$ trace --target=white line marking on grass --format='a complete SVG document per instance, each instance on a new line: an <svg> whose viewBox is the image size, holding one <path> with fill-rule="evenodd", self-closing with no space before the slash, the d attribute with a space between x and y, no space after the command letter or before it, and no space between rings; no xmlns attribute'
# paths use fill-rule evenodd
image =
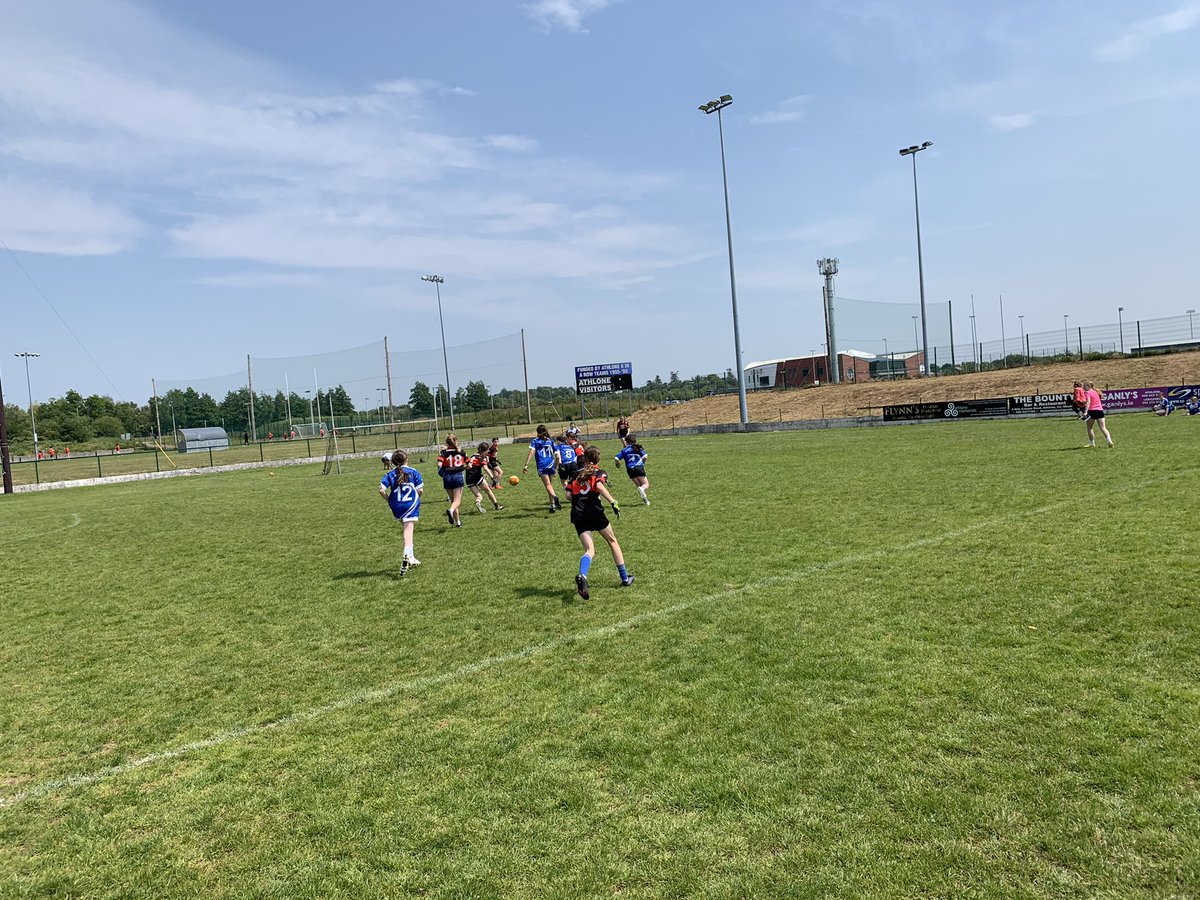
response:
<svg viewBox="0 0 1200 900"><path fill-rule="evenodd" d="M643 623L660 619L706 604L718 603L775 586L790 584L819 573L912 551L964 536L1024 517L1034 517L1105 495L1130 492L1168 481L1197 470L1186 470L1146 480L1137 484L1098 491L1086 496L1075 495L1040 507L1015 511L944 532L916 539L896 546L869 551L815 564L783 574L766 576L743 585L641 613L618 622L596 627L510 652L485 658L439 674L419 677L376 688L359 690L330 703L287 715L267 722L233 728L203 739L139 757L89 773L80 773L45 781L26 790L0 798L0 810L68 788L87 786L162 762L257 735L320 719L333 713L436 687L507 664L550 652L569 645L626 631Z"/></svg>
<svg viewBox="0 0 1200 900"><path fill-rule="evenodd" d="M7 546L35 541L78 526L82 521L81 514L71 512L72 520L69 524L49 528L35 534L25 531L21 531L11 538L0 542L0 547ZM30 523L27 519L22 523L27 527Z"/></svg>

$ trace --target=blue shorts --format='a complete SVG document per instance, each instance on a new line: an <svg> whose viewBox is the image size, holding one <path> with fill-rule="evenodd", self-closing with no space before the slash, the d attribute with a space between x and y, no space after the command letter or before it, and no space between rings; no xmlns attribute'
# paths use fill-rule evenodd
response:
<svg viewBox="0 0 1200 900"><path fill-rule="evenodd" d="M402 522L414 522L418 521L419 515L419 502L407 507L403 507L399 509L392 507L393 516Z"/></svg>
<svg viewBox="0 0 1200 900"><path fill-rule="evenodd" d="M450 490L456 488L463 488L465 485L464 473L461 471L448 473L443 476L443 485L445 489Z"/></svg>
<svg viewBox="0 0 1200 900"><path fill-rule="evenodd" d="M548 476L552 477L557 473L554 467L545 469L538 469L536 473L540 476Z"/></svg>

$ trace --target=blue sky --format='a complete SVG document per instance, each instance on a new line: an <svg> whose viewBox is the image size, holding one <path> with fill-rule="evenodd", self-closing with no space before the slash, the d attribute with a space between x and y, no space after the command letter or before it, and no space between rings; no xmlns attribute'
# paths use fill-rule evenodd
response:
<svg viewBox="0 0 1200 900"><path fill-rule="evenodd" d="M32 350L35 401L75 389L144 402L151 381L235 372L249 353L270 358L342 349L390 336L393 348L438 346L436 305L420 273L442 273L450 344L526 329L533 384L570 384L575 364L632 360L636 378L719 371L734 365L717 125L696 106L725 92L736 98L724 115L744 361L805 353L823 340L817 258L840 257L839 293L856 298L913 302L917 289L910 165L896 149L930 139L936 144L919 158L927 298L964 304L975 294L981 337L1000 337L996 296L1003 293L1010 332L1022 313L1028 331L1099 322L1180 314L1197 305L1200 194L1195 163L1200 133L1200 2L910 2L716 3L705 0L466 0L456 3L158 2L0 0L0 235L17 259L0 249L3 369L8 400L24 402L24 373L11 353Z"/></svg>

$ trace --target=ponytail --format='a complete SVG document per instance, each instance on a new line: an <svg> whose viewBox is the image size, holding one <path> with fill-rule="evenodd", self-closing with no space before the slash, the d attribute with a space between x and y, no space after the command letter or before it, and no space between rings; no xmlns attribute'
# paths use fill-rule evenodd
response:
<svg viewBox="0 0 1200 900"><path fill-rule="evenodd" d="M409 479L408 473L405 471L404 467L407 462L408 457L405 451L398 449L392 454L391 460L398 473L397 484L405 484Z"/></svg>

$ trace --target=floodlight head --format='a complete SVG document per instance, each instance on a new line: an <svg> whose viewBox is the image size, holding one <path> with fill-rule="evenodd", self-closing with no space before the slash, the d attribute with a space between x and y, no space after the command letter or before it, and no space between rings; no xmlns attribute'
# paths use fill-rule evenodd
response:
<svg viewBox="0 0 1200 900"><path fill-rule="evenodd" d="M420 280L433 283L444 283L444 278L438 275L423 275Z"/></svg>
<svg viewBox="0 0 1200 900"><path fill-rule="evenodd" d="M725 94L727 95L721 95L720 101L724 103L731 103L733 99L731 95Z"/></svg>
<svg viewBox="0 0 1200 900"><path fill-rule="evenodd" d="M929 141L925 141L920 147L919 149L926 149L932 146L933 142Z"/></svg>

